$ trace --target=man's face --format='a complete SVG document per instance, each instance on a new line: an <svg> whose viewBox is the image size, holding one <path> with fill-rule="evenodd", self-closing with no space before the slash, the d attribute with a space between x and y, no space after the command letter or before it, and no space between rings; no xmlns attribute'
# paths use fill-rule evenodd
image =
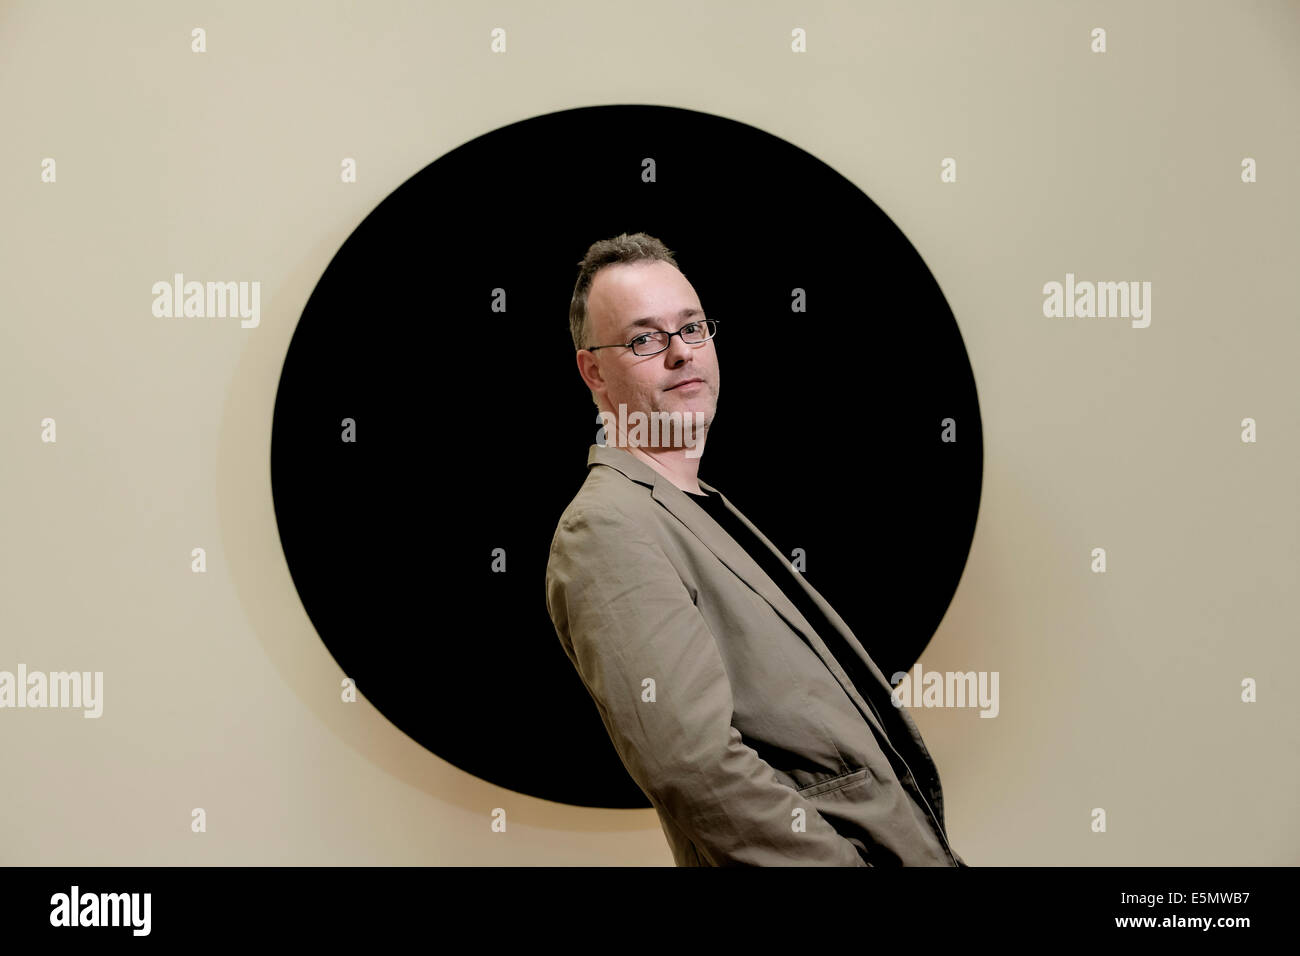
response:
<svg viewBox="0 0 1300 956"><path fill-rule="evenodd" d="M681 412L688 421L701 412L705 429L715 416L720 381L715 339L694 345L683 342L681 336L672 336L667 350L651 356L637 356L632 349L622 347L578 352L579 367L586 383L601 399L603 408L617 415L620 403L627 405L627 413ZM631 342L638 334L658 330L672 332L705 317L695 289L674 266L662 260L608 265L595 274L588 296L588 327L591 346ZM682 385L689 379L703 380L693 385Z"/></svg>

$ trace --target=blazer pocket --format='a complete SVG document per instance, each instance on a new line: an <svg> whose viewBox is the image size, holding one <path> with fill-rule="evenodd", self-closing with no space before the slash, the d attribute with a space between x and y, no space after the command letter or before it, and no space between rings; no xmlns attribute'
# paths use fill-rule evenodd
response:
<svg viewBox="0 0 1300 956"><path fill-rule="evenodd" d="M865 767L826 779L797 790L800 795L806 797L812 797L836 791L864 780L870 779L870 767Z"/></svg>
<svg viewBox="0 0 1300 956"><path fill-rule="evenodd" d="M828 778L800 789L796 792L810 800L825 820L843 837L854 846L863 862L868 866L877 866L880 861L875 859L875 844L867 825L863 820L865 805L871 799L876 782L869 766Z"/></svg>

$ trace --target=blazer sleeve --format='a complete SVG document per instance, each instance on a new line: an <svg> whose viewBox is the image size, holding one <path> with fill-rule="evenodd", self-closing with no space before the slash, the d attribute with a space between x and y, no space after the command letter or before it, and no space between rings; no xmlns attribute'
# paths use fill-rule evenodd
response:
<svg viewBox="0 0 1300 956"><path fill-rule="evenodd" d="M547 568L547 605L560 640L591 695L622 762L638 786L688 836L702 856L713 865L813 865L868 866L853 844L841 835L796 790L783 783L733 725L734 705L728 678L713 634L665 552L641 531L636 522L614 511L570 512L557 529ZM795 830L796 810L803 810L804 829Z"/></svg>

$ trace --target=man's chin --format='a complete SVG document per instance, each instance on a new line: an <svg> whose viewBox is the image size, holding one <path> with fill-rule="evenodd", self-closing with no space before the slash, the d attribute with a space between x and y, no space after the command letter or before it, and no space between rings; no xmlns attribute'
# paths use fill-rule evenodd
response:
<svg viewBox="0 0 1300 956"><path fill-rule="evenodd" d="M712 402L688 400L684 402L672 402L656 407L653 414L665 416L660 425L660 440L669 439L662 447L674 448L691 447L698 442L711 423L715 410Z"/></svg>

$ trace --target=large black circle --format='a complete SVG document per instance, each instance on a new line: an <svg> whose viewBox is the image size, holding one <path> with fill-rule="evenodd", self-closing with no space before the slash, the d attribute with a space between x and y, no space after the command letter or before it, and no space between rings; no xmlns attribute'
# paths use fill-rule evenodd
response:
<svg viewBox="0 0 1300 956"><path fill-rule="evenodd" d="M699 112L656 106L605 106L554 112L487 133L431 163L387 197L341 246L311 295L288 349L274 411L270 467L274 508L288 565L307 613L333 657L379 711L423 746L471 774L518 792L583 806L646 807L647 801L623 768L584 686L563 653L545 607L544 570L558 516L586 477L586 456L597 432L596 411L576 369L566 316L578 262L591 242L626 232L647 231L667 243L710 316L724 320L717 340L722 389L700 476L726 494L784 551L805 549L808 579L844 618L886 676L912 666L944 614L965 565L978 510L982 471L982 431L974 379L954 316L924 262L891 220L853 184L805 151L751 126ZM791 312L795 288L805 289L807 312ZM493 289L506 290L506 312L493 312ZM506 573L491 570L496 548L506 550ZM340 440L347 417L356 421L354 444ZM943 419L953 419L956 442L943 442ZM642 181L646 158L654 160L655 182Z"/></svg>

